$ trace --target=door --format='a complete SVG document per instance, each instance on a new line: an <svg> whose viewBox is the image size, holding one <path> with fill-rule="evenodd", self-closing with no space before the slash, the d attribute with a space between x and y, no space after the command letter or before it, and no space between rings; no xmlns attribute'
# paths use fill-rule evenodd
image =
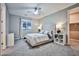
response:
<svg viewBox="0 0 79 59"><path fill-rule="evenodd" d="M1 45L3 50L4 49L6 48L6 8L4 3L2 3L1 6L1 39L2 37L1 44L3 45Z"/></svg>
<svg viewBox="0 0 79 59"><path fill-rule="evenodd" d="M1 3L0 6L0 43L1 53L2 55L3 49L7 48L6 47L6 7L4 3Z"/></svg>
<svg viewBox="0 0 79 59"><path fill-rule="evenodd" d="M0 5L0 56L1 54L1 3Z"/></svg>

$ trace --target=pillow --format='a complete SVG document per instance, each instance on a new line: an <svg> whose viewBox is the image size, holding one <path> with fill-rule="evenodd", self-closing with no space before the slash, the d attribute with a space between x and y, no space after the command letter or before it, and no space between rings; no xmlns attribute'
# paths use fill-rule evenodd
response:
<svg viewBox="0 0 79 59"><path fill-rule="evenodd" d="M49 31L44 31L44 34L47 34L48 32Z"/></svg>

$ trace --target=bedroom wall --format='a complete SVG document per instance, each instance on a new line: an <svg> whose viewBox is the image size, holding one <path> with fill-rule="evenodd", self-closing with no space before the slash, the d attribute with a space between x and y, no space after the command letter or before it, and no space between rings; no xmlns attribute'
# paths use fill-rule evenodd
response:
<svg viewBox="0 0 79 59"><path fill-rule="evenodd" d="M19 37L19 26L20 18L18 16L10 15L10 18L9 23L10 21L9 31L10 33L14 33L15 35L15 37Z"/></svg>
<svg viewBox="0 0 79 59"><path fill-rule="evenodd" d="M50 30L55 30L55 28L56 24L61 22L64 23L62 22L68 22L66 21L67 17L67 11L66 10L62 10L62 11L57 12L53 14L47 16L41 19L40 23L44 24L43 25L43 29L45 30L52 31ZM66 23L65 24L66 27Z"/></svg>
<svg viewBox="0 0 79 59"><path fill-rule="evenodd" d="M20 35L20 28L19 30L20 26L19 27L20 19L21 18L23 17L12 15L10 15L10 27L9 28L11 33L12 31L15 35L15 37L19 38L20 37L19 33ZM37 20L33 20L32 18L32 29L25 32L29 33L32 32L37 32L37 29L39 25L39 21ZM26 17L25 19L27 19Z"/></svg>

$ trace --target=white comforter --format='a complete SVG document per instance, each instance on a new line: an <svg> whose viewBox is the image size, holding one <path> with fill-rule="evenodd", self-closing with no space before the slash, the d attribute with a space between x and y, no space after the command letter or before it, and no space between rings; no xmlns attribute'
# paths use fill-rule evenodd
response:
<svg viewBox="0 0 79 59"><path fill-rule="evenodd" d="M32 34L28 34L25 36L27 39L27 40L32 46L39 45L39 42L41 45L44 41L48 41L49 39L47 35L46 34L34 33L30 33Z"/></svg>

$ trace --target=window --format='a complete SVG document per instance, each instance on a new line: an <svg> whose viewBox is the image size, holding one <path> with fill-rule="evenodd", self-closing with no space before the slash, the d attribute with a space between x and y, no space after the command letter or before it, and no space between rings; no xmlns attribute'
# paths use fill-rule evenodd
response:
<svg viewBox="0 0 79 59"><path fill-rule="evenodd" d="M26 30L32 29L32 24L31 20L25 19L21 19L21 29Z"/></svg>

